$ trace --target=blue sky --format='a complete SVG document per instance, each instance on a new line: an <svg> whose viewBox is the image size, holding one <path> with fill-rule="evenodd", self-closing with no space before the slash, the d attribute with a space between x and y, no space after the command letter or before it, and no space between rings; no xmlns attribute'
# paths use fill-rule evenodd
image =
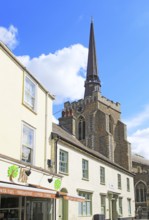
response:
<svg viewBox="0 0 149 220"><path fill-rule="evenodd" d="M53 0L29 0L1 0L0 27L0 40L3 41L30 71L50 92L56 96L53 112L55 117L59 117L65 101L73 101L82 98L84 93L84 86L89 38L89 33L91 17L94 19L94 26L99 75L102 85L102 95L116 102L121 103L121 120L127 124L128 139L132 144L132 151L142 155L149 159L149 94L148 90L149 78L149 0Z"/></svg>

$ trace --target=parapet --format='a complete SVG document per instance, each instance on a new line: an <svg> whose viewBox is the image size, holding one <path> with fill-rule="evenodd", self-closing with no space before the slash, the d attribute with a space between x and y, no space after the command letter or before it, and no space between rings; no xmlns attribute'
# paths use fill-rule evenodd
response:
<svg viewBox="0 0 149 220"><path fill-rule="evenodd" d="M94 92L92 96L85 97L85 99L81 99L77 101L75 101L71 103L69 101L64 103L64 106L65 110L68 109L75 109L79 106L83 106L82 107L92 103L99 102L107 106L108 106L108 107L120 112L120 104L121 103L117 102L116 103L111 100L107 99L106 97L102 96L101 95L99 92Z"/></svg>

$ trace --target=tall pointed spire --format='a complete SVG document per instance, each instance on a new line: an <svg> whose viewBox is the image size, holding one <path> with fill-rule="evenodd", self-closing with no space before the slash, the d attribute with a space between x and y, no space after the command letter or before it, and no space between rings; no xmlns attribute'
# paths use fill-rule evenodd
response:
<svg viewBox="0 0 149 220"><path fill-rule="evenodd" d="M85 84L85 92L84 97L91 96L94 91L99 91L100 93L100 88L101 86L100 81L98 75L97 63L96 56L95 40L94 35L94 31L93 20L91 20L90 31L89 48L88 57L87 70L87 74Z"/></svg>

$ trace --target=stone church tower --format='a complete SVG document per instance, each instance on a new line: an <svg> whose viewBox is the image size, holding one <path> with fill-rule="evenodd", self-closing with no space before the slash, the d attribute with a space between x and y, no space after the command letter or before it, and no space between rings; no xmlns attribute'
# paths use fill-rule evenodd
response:
<svg viewBox="0 0 149 220"><path fill-rule="evenodd" d="M85 86L84 99L79 100L71 103L69 102L64 103L64 109L61 118L59 118L59 125L73 135L77 137L85 146L94 150L100 153L106 157L111 161L118 164L128 170L132 169L131 168L131 154L130 145L127 140L126 126L120 119L120 104L116 102L116 103L106 98L101 95L101 85L100 80L98 74L95 43L94 34L94 29L93 22L91 22L90 31L89 48L87 68L87 73L86 77Z"/></svg>

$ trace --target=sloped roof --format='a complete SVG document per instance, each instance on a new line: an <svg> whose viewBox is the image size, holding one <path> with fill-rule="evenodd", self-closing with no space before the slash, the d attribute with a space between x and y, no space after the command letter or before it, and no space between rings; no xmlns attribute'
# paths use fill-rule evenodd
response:
<svg viewBox="0 0 149 220"><path fill-rule="evenodd" d="M149 167L149 160L148 160L142 156L137 154L133 154L132 157L132 162L140 163L141 164L148 165Z"/></svg>
<svg viewBox="0 0 149 220"><path fill-rule="evenodd" d="M94 150L93 150L86 146L81 143L76 137L69 133L61 127L58 125L54 123L53 124L52 128L53 132L51 133L58 135L58 137L62 140L67 142L73 145L77 148L79 149L77 150L81 150L87 153L92 156L93 156L102 161L103 161L103 162L118 168L119 169L120 169L130 174L133 174L127 170L119 165L109 160L109 159L98 152Z"/></svg>

